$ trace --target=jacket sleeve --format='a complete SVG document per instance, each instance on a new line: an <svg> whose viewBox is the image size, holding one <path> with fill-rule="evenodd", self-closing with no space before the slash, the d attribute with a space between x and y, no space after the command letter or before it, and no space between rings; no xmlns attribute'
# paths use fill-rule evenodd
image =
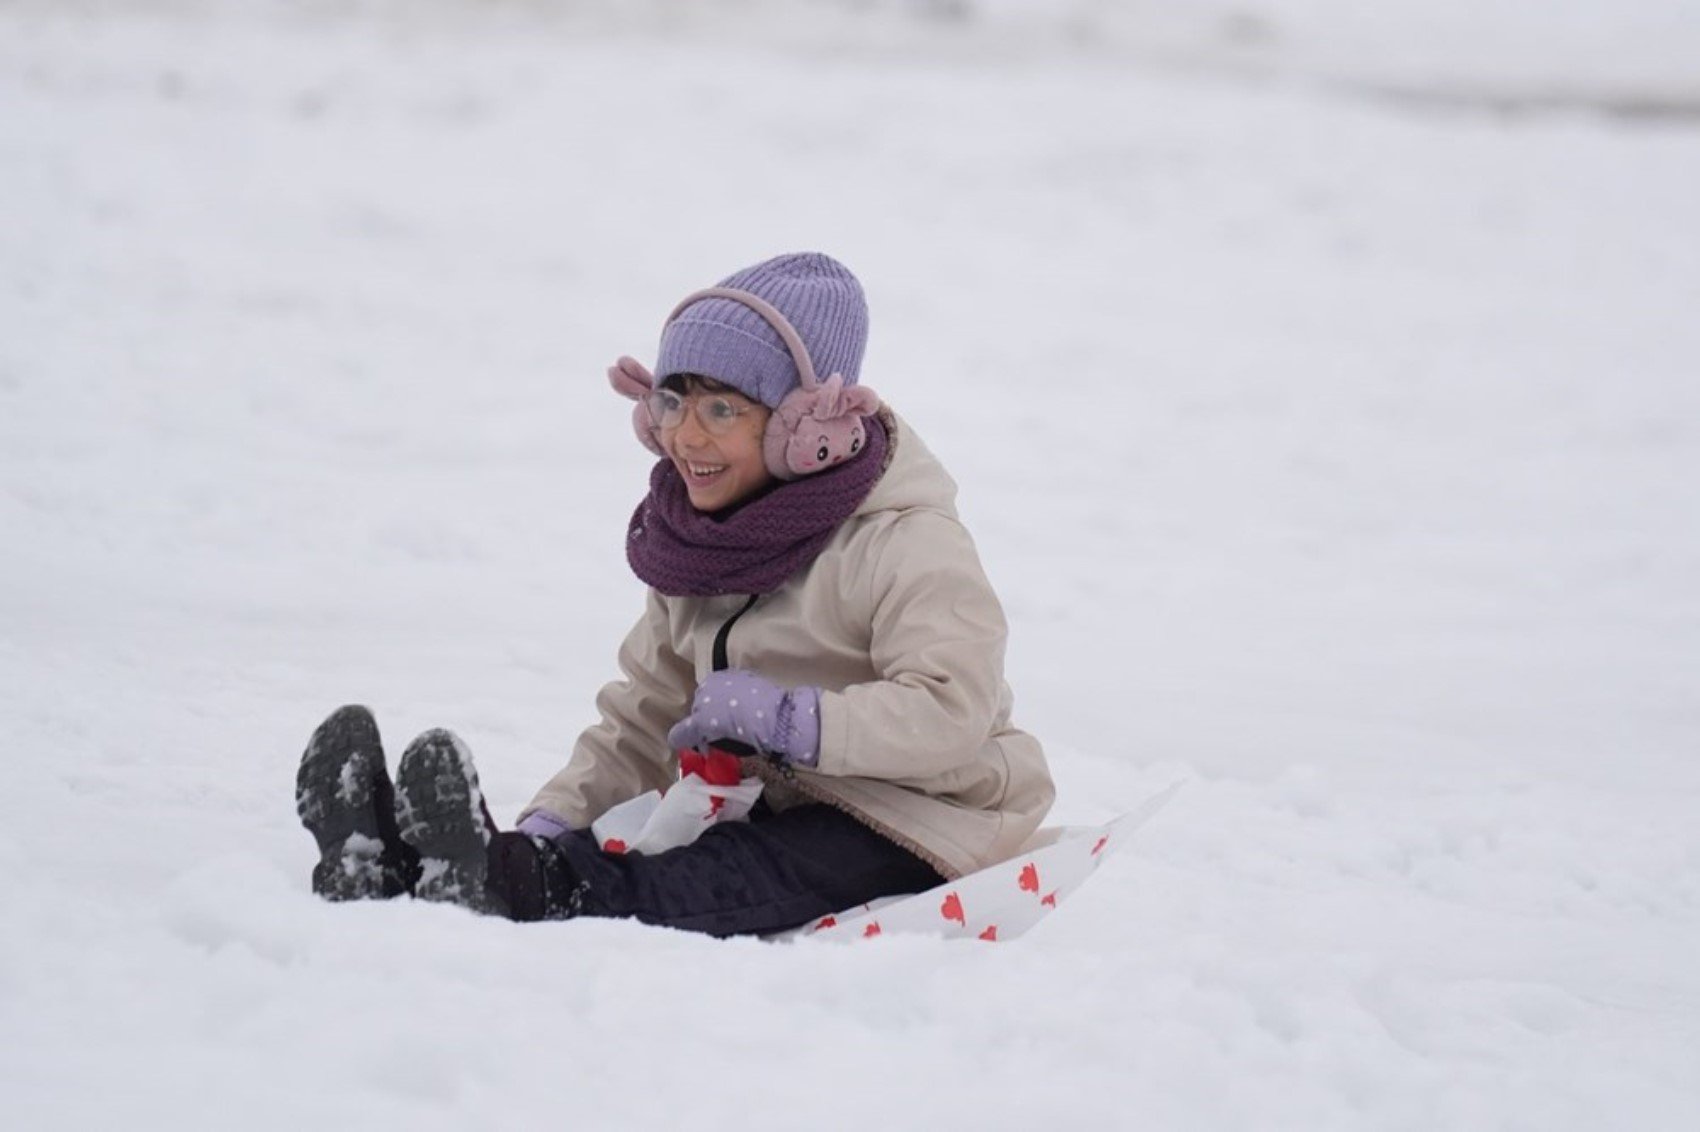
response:
<svg viewBox="0 0 1700 1132"><path fill-rule="evenodd" d="M520 815L521 820L538 810L551 815L575 829L586 828L612 806L653 789L664 789L677 778L676 762L666 738L669 728L687 713L694 687L694 667L671 647L667 613L659 595L651 589L644 614L622 643L617 660L624 677L601 688L596 701L602 720L581 734L567 766L550 779Z"/></svg>
<svg viewBox="0 0 1700 1132"><path fill-rule="evenodd" d="M817 774L900 779L936 776L979 759L996 720L1009 708L1003 670L1008 625L968 533L956 519L930 511L906 514L870 552L868 601L872 610L869 655L878 679L821 694L821 753Z"/></svg>

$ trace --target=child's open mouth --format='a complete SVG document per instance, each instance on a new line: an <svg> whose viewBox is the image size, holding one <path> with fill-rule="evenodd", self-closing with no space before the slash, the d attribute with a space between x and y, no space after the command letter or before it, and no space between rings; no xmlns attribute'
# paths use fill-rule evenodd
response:
<svg viewBox="0 0 1700 1132"><path fill-rule="evenodd" d="M727 470L727 465L700 464L692 462L686 462L689 483L694 486L704 486L713 482Z"/></svg>

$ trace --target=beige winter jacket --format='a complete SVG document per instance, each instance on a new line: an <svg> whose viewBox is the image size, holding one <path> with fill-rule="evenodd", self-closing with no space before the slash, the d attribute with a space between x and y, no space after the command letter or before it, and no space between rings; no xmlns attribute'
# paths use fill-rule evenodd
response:
<svg viewBox="0 0 1700 1132"><path fill-rule="evenodd" d="M727 635L729 665L753 670L784 686L821 687L821 753L816 770L781 771L761 759L746 759L747 770L768 779L764 796L778 809L810 798L835 805L918 854L951 878L1013 855L1038 827L1055 795L1041 744L1010 723L1012 695L1002 675L1007 623L954 506L956 484L922 442L900 419L886 415L891 442L886 473L812 564L744 612ZM579 737L569 764L543 787L524 813L541 810L581 829L616 803L676 780L677 764L665 735L688 712L696 682L710 672L716 632L748 601L747 596L675 599L650 591L645 613L619 650L624 679L607 685L597 697L602 720Z"/></svg>

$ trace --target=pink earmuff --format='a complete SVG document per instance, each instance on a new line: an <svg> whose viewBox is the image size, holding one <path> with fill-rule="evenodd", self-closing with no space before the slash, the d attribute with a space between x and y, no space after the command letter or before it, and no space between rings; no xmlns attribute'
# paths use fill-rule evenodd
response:
<svg viewBox="0 0 1700 1132"><path fill-rule="evenodd" d="M610 383L616 392L636 402L632 416L634 430L641 443L659 457L666 455L659 441L659 422L654 419L649 398L655 387L653 376L640 362L628 356L622 356L607 372Z"/></svg>
<svg viewBox="0 0 1700 1132"><path fill-rule="evenodd" d="M665 320L664 327L694 302L707 298L727 298L749 307L767 321L788 347L799 375L800 387L787 394L772 412L763 439L763 456L769 472L780 480L791 480L831 467L858 454L867 441L864 418L878 412L882 401L870 388L847 384L841 374L833 374L823 382L818 381L805 344L784 315L758 296L738 289L715 287L693 293L680 302ZM659 423L653 418L648 398L656 386L650 370L629 356L620 358L607 372L614 390L636 402L633 412L634 431L644 446L659 455L666 455L659 442Z"/></svg>
<svg viewBox="0 0 1700 1132"><path fill-rule="evenodd" d="M771 416L763 440L764 459L771 473L780 479L792 479L831 467L859 453L866 440L865 417L878 411L881 401L873 391L859 386L845 386L841 375L835 374L813 389L800 388L787 395Z"/></svg>

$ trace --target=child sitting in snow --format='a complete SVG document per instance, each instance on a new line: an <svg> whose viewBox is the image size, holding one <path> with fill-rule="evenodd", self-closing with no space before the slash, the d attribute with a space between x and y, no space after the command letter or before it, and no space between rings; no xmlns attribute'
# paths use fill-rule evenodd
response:
<svg viewBox="0 0 1700 1132"><path fill-rule="evenodd" d="M320 849L313 889L328 900L414 895L522 920L615 916L721 935L774 933L883 896L919 892L1012 855L1037 828L1055 796L1041 745L1010 723L1011 694L1003 675L1006 621L954 506L955 484L917 435L857 381L869 323L861 286L844 266L822 254L792 254L759 263L683 300L664 324L655 378L628 357L609 373L617 388L635 399L638 438L661 457L628 529L628 563L650 588L645 612L618 652L624 677L599 693L601 722L581 734L569 762L522 812L517 830L501 832L486 811L468 750L448 731L426 731L407 748L391 786L372 715L359 706L339 709L313 735L298 772L297 809ZM605 853L589 828L609 807L677 780L680 751L712 747L735 751L766 786L748 820L715 823L693 843L651 856Z"/></svg>

